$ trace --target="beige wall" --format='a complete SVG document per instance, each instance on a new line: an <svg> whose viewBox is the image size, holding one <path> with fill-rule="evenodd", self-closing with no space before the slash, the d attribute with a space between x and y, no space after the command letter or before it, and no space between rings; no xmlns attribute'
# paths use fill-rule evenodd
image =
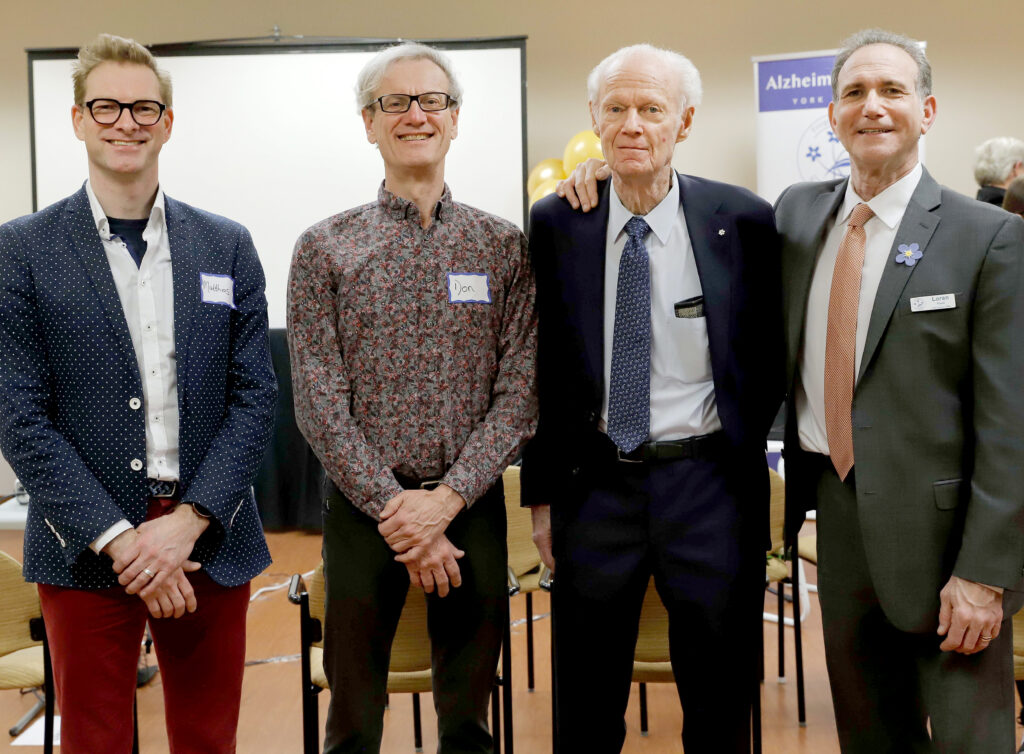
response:
<svg viewBox="0 0 1024 754"><path fill-rule="evenodd" d="M623 2L619 0L435 0L431 2L344 2L337 0L188 0L166 1L93 0L89 2L0 0L3 22L0 29L0 223L31 210L26 55L27 47L76 46L104 30L152 43L263 35L279 24L284 34L422 38L459 38L527 34L529 163L560 154L569 135L590 125L585 106L585 75L600 58L621 45L642 41L680 50L693 59L704 76L705 98L690 138L677 152L677 168L754 188L754 91L750 56L836 47L845 35L864 26L882 26L926 40L935 75L939 119L928 140L928 167L939 181L967 194L974 191L971 168L973 146L992 135L1024 136L1024 97L1014 75L1022 61L1020 0L979 0L966 4L958 0L863 0L856 15L843 11L854 3L741 0ZM178 113L177 118L205 118L212 139L230 139L232 130L244 127L244 121L224 122L211 113ZM351 82L339 82L339 96L350 97ZM296 137L301 138L301 119L296 122Z"/></svg>

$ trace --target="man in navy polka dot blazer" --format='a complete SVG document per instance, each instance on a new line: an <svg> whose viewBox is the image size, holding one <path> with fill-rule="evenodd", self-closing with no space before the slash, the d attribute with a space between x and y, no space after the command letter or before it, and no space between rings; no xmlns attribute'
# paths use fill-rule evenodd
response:
<svg viewBox="0 0 1024 754"><path fill-rule="evenodd" d="M134 41L103 34L80 51L74 70L73 128L88 153L89 179L79 192L43 210L0 226L0 449L31 494L25 538L25 578L39 585L62 721L62 752L125 752L131 747L135 668L144 627L149 618L162 673L170 751L234 752L244 658L245 620L251 579L271 562L250 487L270 435L276 386L268 349L264 275L246 228L166 197L158 182L158 155L172 131L171 83L147 50Z"/></svg>

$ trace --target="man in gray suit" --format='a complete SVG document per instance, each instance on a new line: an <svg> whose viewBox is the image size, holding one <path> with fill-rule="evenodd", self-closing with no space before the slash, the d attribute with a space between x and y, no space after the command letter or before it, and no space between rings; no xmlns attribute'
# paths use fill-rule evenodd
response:
<svg viewBox="0 0 1024 754"><path fill-rule="evenodd" d="M828 667L842 752L1009 752L1014 736L1010 616L1019 603L1007 589L1018 585L1024 563L1024 330L1024 221L939 186L918 161L918 140L933 124L937 113L928 60L915 41L888 32L868 31L852 36L834 62L829 122L851 157L850 179L789 187L776 204L777 223L782 237L789 396L786 445L788 530L794 536L808 508L818 508L819 587Z"/></svg>

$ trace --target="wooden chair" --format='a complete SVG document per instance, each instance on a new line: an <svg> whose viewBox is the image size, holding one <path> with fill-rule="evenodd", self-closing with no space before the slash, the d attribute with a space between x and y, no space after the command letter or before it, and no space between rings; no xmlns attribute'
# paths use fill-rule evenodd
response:
<svg viewBox="0 0 1024 754"><path fill-rule="evenodd" d="M787 552L784 541L785 495L785 484L781 476L769 468L770 486L770 524L771 550L767 553L766 586L776 584L778 599L778 615L765 614L765 618L778 620L778 683L785 683L785 626L789 620L785 618L785 584L791 584L793 604L793 620L797 681L798 721L801 726L806 725L806 716L803 668L799 568L794 565L791 578L784 560L793 556L792 548ZM762 681L764 676L762 655Z"/></svg>
<svg viewBox="0 0 1024 754"><path fill-rule="evenodd" d="M646 687L648 683L675 683L674 674L670 663L668 630L669 626L668 614L656 590L653 578L649 582L642 604L633 667L632 681L639 684L640 727L641 735L646 737L649 732Z"/></svg>
<svg viewBox="0 0 1024 754"><path fill-rule="evenodd" d="M20 563L0 551L0 689L43 689L36 704L10 731L12 736L18 735L40 711L44 711L44 753L52 754L54 731L53 679L38 593L35 585L24 582Z"/></svg>
<svg viewBox="0 0 1024 754"><path fill-rule="evenodd" d="M300 607L301 672L303 728L303 751L307 754L318 754L320 747L318 696L321 690L330 689L323 667L324 578L322 561L306 583L300 574L293 575L289 587L289 600ZM420 590L410 587L392 645L387 687L387 693L412 693L413 706L414 744L416 752L423 752L420 694L432 691L431 668L431 649L427 626L426 603ZM496 754L500 754L500 718L496 688L491 699Z"/></svg>
<svg viewBox="0 0 1024 754"><path fill-rule="evenodd" d="M1014 675L1019 695L1024 684L1024 610L1016 612L1012 619L1013 641L1013 653ZM1024 741L1023 739L1018 750L1018 754L1024 753ZM1022 716L1024 716L1024 711L1021 712Z"/></svg>
<svg viewBox="0 0 1024 754"><path fill-rule="evenodd" d="M525 595L525 618L527 649L527 689L531 694L535 688L533 617L533 593L541 588L541 580L550 573L542 564L540 555L532 539L532 516L529 508L520 507L520 470L518 466L510 466L503 474L503 481L507 520L508 571L510 597L520 594Z"/></svg>

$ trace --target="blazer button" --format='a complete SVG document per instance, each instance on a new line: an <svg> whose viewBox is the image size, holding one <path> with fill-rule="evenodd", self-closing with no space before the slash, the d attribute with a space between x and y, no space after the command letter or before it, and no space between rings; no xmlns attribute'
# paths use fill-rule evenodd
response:
<svg viewBox="0 0 1024 754"><path fill-rule="evenodd" d="M130 466L133 471L139 471L143 469L143 464L141 460L137 459L131 459Z"/></svg>
<svg viewBox="0 0 1024 754"><path fill-rule="evenodd" d="M140 408L142 404L140 399L137 397L131 397L128 402L129 407L133 410L136 410Z"/></svg>

